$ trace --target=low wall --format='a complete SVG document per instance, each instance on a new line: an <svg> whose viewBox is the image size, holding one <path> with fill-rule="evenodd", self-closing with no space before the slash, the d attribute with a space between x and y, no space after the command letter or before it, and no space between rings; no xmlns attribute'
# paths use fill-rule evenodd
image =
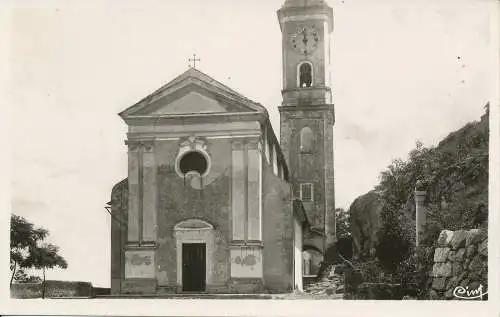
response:
<svg viewBox="0 0 500 317"><path fill-rule="evenodd" d="M482 289L483 293L487 291L487 274L488 270L487 265L488 246L487 229L472 229L467 231L465 230L452 231L444 230L440 233L437 246L434 253L434 265L431 273L432 281L431 299L454 299L463 292L462 296L467 296L466 291L477 290L482 284Z"/></svg>
<svg viewBox="0 0 500 317"><path fill-rule="evenodd" d="M47 280L45 287L45 297L48 298L77 297L92 297L92 284L87 282L79 282L63 281ZM12 284L10 288L11 298L42 298L42 283L19 283L17 284Z"/></svg>

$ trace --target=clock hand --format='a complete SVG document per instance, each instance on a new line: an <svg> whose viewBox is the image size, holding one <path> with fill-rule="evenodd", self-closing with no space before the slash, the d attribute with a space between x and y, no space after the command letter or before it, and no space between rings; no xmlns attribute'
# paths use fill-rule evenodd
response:
<svg viewBox="0 0 500 317"><path fill-rule="evenodd" d="M303 42L306 46L308 41L307 37L305 27L302 32L303 38Z"/></svg>

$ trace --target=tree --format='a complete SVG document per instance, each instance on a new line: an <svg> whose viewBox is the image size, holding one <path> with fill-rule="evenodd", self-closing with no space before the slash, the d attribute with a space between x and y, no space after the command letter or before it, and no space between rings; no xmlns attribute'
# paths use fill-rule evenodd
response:
<svg viewBox="0 0 500 317"><path fill-rule="evenodd" d="M351 230L351 222L350 217L350 213L341 208L336 208L336 224L337 246L337 250L341 255L347 259L351 259L353 254L353 240Z"/></svg>
<svg viewBox="0 0 500 317"><path fill-rule="evenodd" d="M18 283L41 283L42 281L40 277L38 276L32 275L28 275L25 271L24 269L20 269L15 272L14 280Z"/></svg>
<svg viewBox="0 0 500 317"><path fill-rule="evenodd" d="M10 253L10 258L12 275L10 283L12 284L18 268L22 269L33 268L43 271L42 292L42 299L45 295L45 291L46 269L51 269L57 267L65 269L68 266L66 261L62 256L58 254L59 248L55 245L42 242L49 234L48 230L41 228L37 228L25 219L16 215L11 215L11 230ZM25 276L24 271L17 274L20 280L30 279L35 280L35 278Z"/></svg>
<svg viewBox="0 0 500 317"><path fill-rule="evenodd" d="M41 228L35 228L33 224L29 223L26 219L13 214L11 216L10 243L10 257L11 277L10 284L12 284L17 268L26 268L30 265L26 262L30 254L32 249L36 248L37 241L45 239L48 234L48 230Z"/></svg>
<svg viewBox="0 0 500 317"><path fill-rule="evenodd" d="M59 267L63 269L67 269L67 262L63 257L58 254L59 248L52 244L44 244L39 247L33 249L30 255L27 260L27 265L29 265L36 269L40 269L43 271L42 292L42 298L45 298L45 293L46 269L52 269L56 267Z"/></svg>
<svg viewBox="0 0 500 317"><path fill-rule="evenodd" d="M410 222L404 211L397 209L391 210L389 205L385 205L382 214L382 226L378 234L379 235L377 243L375 247L376 251L376 256L380 262L382 268L389 273L395 273L404 260L411 254L412 248L412 235L413 229L406 226Z"/></svg>

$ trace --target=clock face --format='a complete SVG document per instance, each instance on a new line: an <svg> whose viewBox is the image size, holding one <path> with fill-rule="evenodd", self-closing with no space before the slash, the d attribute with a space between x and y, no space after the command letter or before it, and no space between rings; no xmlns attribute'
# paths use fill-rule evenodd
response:
<svg viewBox="0 0 500 317"><path fill-rule="evenodd" d="M314 25L306 25L298 28L295 33L291 37L291 42L293 49L302 54L306 55L314 51L317 46L319 39L319 32L315 29Z"/></svg>

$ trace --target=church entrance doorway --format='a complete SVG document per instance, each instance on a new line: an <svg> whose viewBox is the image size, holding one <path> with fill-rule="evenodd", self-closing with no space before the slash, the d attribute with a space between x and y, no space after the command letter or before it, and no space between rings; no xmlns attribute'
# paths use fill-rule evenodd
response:
<svg viewBox="0 0 500 317"><path fill-rule="evenodd" d="M182 290L185 291L196 292L205 291L206 285L206 243L182 243Z"/></svg>

